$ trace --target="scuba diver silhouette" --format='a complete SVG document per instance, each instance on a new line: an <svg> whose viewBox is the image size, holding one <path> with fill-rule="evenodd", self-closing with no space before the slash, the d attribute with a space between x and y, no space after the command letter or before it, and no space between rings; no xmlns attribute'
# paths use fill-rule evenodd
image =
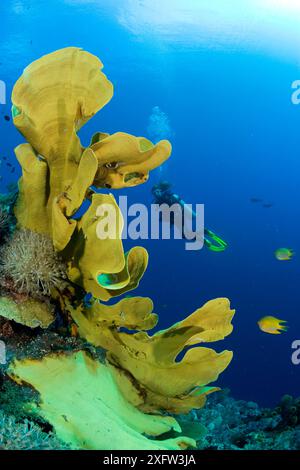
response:
<svg viewBox="0 0 300 470"><path fill-rule="evenodd" d="M179 204L183 208L185 207L185 203L178 194L174 193L171 189L171 184L167 181L162 181L154 185L151 191L154 198L154 203L159 205L164 204L171 206L174 204ZM227 247L229 245L212 231L208 229L204 228L204 245L210 250L216 252L223 252ZM193 220L196 216L195 212L192 211L192 218ZM171 219L171 223L175 224L174 223L174 219ZM184 221L181 222L184 223Z"/></svg>

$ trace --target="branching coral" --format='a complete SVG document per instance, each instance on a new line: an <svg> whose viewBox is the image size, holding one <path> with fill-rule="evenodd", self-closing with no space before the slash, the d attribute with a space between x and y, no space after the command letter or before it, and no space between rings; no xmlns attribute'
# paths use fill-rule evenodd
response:
<svg viewBox="0 0 300 470"><path fill-rule="evenodd" d="M0 264L0 276L6 279L10 279L13 283L18 292L30 295L34 297L49 296L54 288L61 288L66 277L66 267L54 250L51 239L47 236L25 229L20 230L16 230L10 241L7 242L2 248L0 254L1 259Z"/></svg>

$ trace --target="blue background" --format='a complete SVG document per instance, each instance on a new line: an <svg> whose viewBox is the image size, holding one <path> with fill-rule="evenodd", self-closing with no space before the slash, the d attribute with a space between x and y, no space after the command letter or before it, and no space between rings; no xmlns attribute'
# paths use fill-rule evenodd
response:
<svg viewBox="0 0 300 470"><path fill-rule="evenodd" d="M171 181L175 189L188 203L205 203L205 224L229 241L229 248L225 253L217 254L204 250L187 252L182 241L140 241L150 252L149 267L136 293L153 298L162 329L182 318L211 298L227 296L236 310L233 334L224 342L216 344L217 351L225 348L234 350L233 362L217 383L230 388L235 397L256 401L264 405L274 405L284 393L299 394L300 368L291 364L291 343L300 336L299 293L300 284L299 153L300 107L291 103L291 83L300 77L298 56L282 51L282 36L275 34L270 48L265 40L260 48L246 41L234 45L227 41L214 48L209 36L203 41L185 40L184 30L177 42L153 32L135 33L117 20L111 0L95 2L33 1L3 0L0 6L1 27L0 40L0 79L6 82L9 96L13 85L25 66L42 55L66 46L79 46L100 57L105 66L104 71L115 86L114 99L80 131L83 143L88 144L90 136L97 131L112 132L121 131L147 136L147 127L152 108L157 105L168 115L172 129L173 155L162 172L155 171L146 185L117 193L128 195L130 202L151 203L151 187L161 176ZM6 106L0 105L0 122L1 192L5 191L7 184L17 180L20 170L14 158L13 149L23 139L10 122L5 121L4 115L10 114L10 101ZM273 315L288 321L289 329L286 334L275 336L261 333L256 322L265 315ZM291 262L278 262L273 251L282 246L294 248L296 255ZM259 197L274 204L269 209L250 202L251 197ZM13 174L3 160L4 155L17 167ZM281 31L289 30L288 19L283 19ZM134 243L126 241L126 249Z"/></svg>

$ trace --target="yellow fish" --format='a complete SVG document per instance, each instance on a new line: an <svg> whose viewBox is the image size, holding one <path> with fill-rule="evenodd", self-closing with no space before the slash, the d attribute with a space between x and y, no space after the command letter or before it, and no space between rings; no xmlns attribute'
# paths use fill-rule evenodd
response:
<svg viewBox="0 0 300 470"><path fill-rule="evenodd" d="M292 249L286 248L280 248L275 251L275 258L276 256L277 260L284 261L291 260L294 255L294 251Z"/></svg>
<svg viewBox="0 0 300 470"><path fill-rule="evenodd" d="M281 334L281 332L283 332L287 331L288 327L283 324L287 323L286 321L278 319L278 318L271 316L267 316L265 317L264 317L258 321L258 325L261 331L271 334Z"/></svg>

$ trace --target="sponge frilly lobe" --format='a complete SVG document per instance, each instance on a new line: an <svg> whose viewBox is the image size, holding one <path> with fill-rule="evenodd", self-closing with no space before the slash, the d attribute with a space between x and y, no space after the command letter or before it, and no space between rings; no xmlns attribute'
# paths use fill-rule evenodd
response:
<svg viewBox="0 0 300 470"><path fill-rule="evenodd" d="M159 331L150 337L144 330L154 328L158 317L152 313L152 302L146 298L127 298L112 306L106 306L96 302L89 310L81 306L74 308L69 305L69 312L79 328L79 335L95 346L99 346L107 350L107 361L118 370L119 384L126 387L128 397L128 384L138 388L143 399L139 406L145 411L156 411L162 408L176 413L189 411L193 408L201 408L205 402L205 396L216 388L206 388L208 384L215 381L231 362L233 352L225 351L218 354L212 349L204 347L195 347L186 351L183 358L178 362L176 357L188 347L221 340L231 333L233 327L231 323L235 311L231 310L228 299L216 299L209 302L182 321L165 330ZM117 331L120 327L141 331L133 334ZM132 397L136 396L136 391L132 390Z"/></svg>

